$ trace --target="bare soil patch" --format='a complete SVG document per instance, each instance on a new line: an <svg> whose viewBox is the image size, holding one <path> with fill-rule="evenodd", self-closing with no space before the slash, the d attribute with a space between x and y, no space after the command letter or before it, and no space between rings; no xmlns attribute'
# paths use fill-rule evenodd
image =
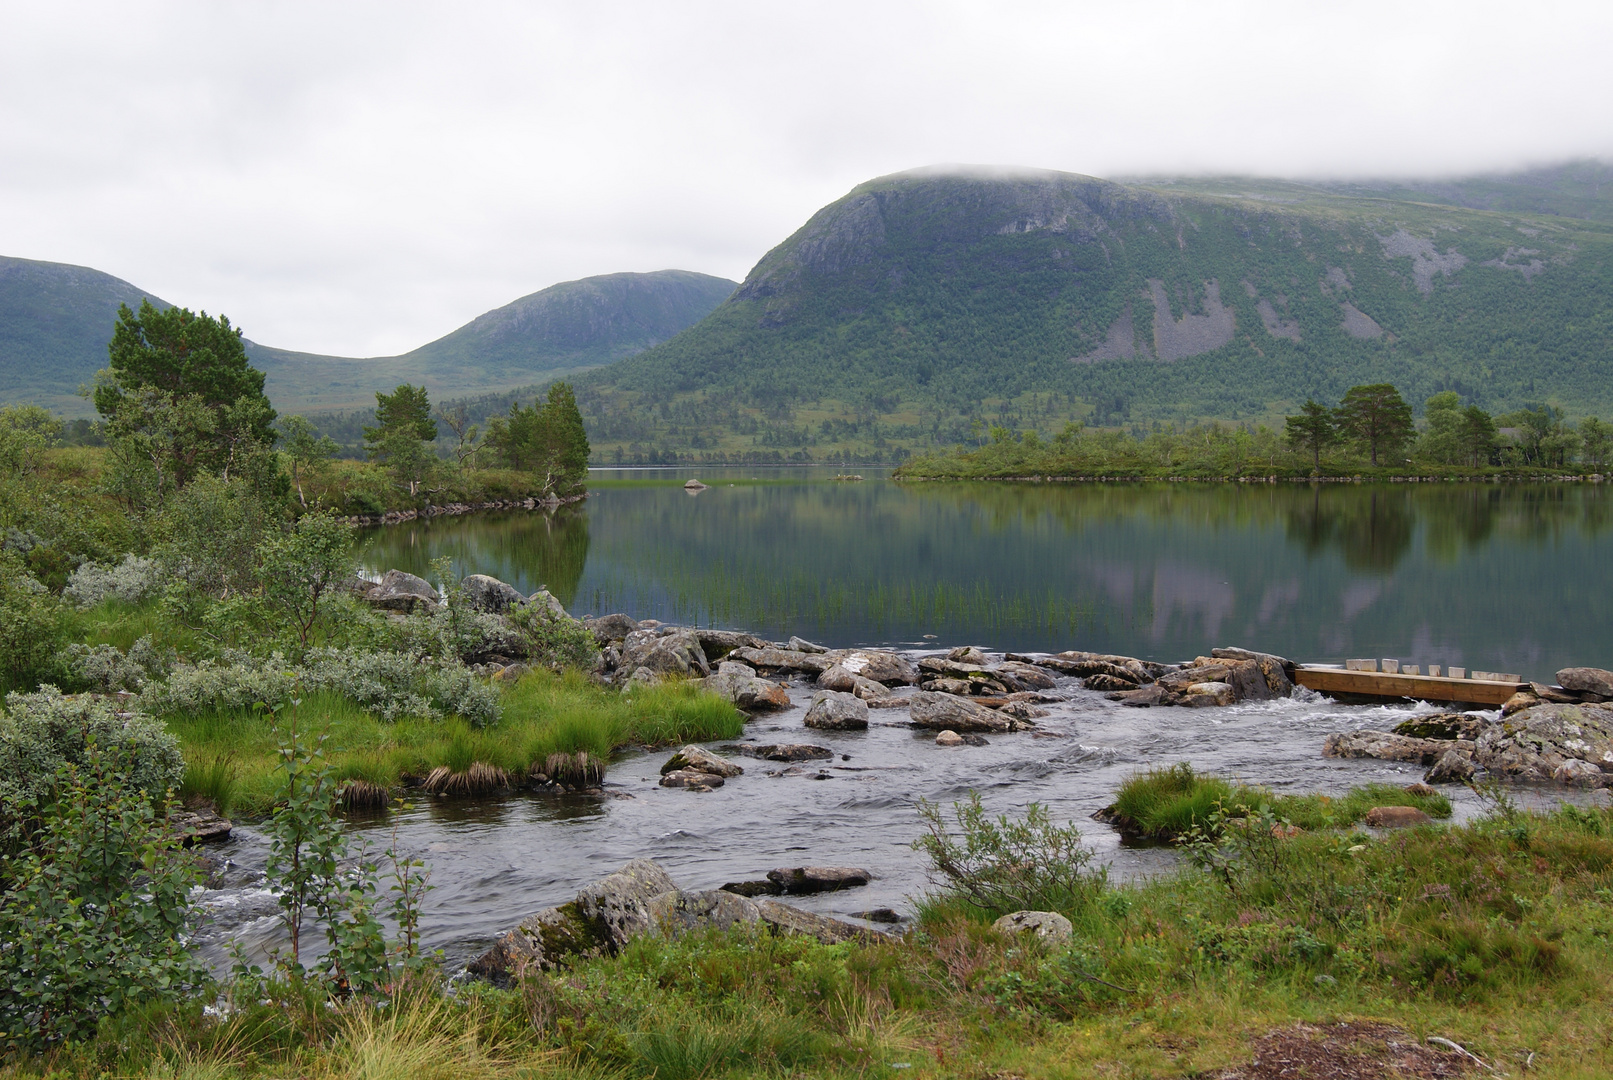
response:
<svg viewBox="0 0 1613 1080"><path fill-rule="evenodd" d="M1252 1063L1201 1075L1202 1080L1411 1080L1442 1080L1466 1076L1481 1070L1475 1062L1454 1050L1427 1043L1404 1031L1387 1025L1358 1021L1321 1027L1299 1024L1272 1032L1255 1040Z"/></svg>

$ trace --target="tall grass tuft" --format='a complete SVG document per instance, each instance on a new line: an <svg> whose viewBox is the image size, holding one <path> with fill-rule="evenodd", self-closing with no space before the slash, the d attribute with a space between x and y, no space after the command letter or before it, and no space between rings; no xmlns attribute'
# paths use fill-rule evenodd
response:
<svg viewBox="0 0 1613 1080"><path fill-rule="evenodd" d="M219 815L228 815L234 803L239 783L237 766L234 754L220 753L187 760L178 795L182 805L193 808L208 804Z"/></svg>

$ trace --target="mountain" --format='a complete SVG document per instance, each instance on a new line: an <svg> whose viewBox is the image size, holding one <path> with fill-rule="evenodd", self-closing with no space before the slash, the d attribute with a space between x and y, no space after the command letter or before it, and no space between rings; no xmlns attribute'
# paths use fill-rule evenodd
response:
<svg viewBox="0 0 1613 1080"><path fill-rule="evenodd" d="M687 271L667 270L658 272L608 274L557 284L484 314L447 335L400 356L354 359L293 352L255 345L248 348L255 365L266 372L268 392L279 408L296 410L374 407L374 392L404 382L426 385L434 401L530 386L615 361L662 342L700 321L735 290L735 281Z"/></svg>
<svg viewBox="0 0 1613 1080"><path fill-rule="evenodd" d="M1202 418L1274 420L1311 396L1331 403L1356 382L1394 381L1412 402L1450 388L1494 411L1544 399L1577 414L1613 409L1613 225L1564 215L1605 213L1597 184L1561 174L1555 210L1473 209L1454 201L1505 202L1523 181L1453 182L1443 200L1401 184L1388 191L1237 178L1116 182L1059 172L942 167L879 177L825 207L759 262L734 294L703 321L670 341L578 380L595 446L630 459L641 451L822 456L824 446L876 457L883 448L955 441L990 423L1055 430L1070 418L1103 425Z"/></svg>
<svg viewBox="0 0 1613 1080"><path fill-rule="evenodd" d="M374 393L405 381L426 384L434 399L497 392L538 383L620 359L669 338L709 313L736 288L733 281L685 271L605 275L558 284L486 313L452 333L401 356L358 359L293 352L247 341L249 356L267 375L267 392L281 411L373 407ZM0 257L0 402L33 401L73 416L91 409L75 392L106 364L107 348L119 303L136 307L145 297L164 307L169 303L123 280L87 267Z"/></svg>
<svg viewBox="0 0 1613 1080"><path fill-rule="evenodd" d="M33 402L73 416L91 411L91 405L75 395L79 384L88 383L107 362L107 347L120 303L137 307L144 297L166 307L167 303L125 281L93 269L64 264L0 257L0 403Z"/></svg>

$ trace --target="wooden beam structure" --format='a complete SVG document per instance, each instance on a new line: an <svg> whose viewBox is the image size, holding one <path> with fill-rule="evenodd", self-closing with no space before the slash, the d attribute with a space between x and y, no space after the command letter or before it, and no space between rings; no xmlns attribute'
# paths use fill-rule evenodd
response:
<svg viewBox="0 0 1613 1080"><path fill-rule="evenodd" d="M1298 665L1293 682L1321 693L1440 702L1459 702L1500 706L1519 690L1528 689L1529 683L1349 670L1334 666Z"/></svg>

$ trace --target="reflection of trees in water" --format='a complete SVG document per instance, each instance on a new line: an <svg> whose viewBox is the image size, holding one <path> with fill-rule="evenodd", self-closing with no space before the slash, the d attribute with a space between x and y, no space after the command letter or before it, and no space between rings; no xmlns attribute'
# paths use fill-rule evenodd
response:
<svg viewBox="0 0 1613 1080"><path fill-rule="evenodd" d="M563 507L554 512L494 513L475 515L474 521L451 517L415 521L372 529L362 550L363 561L376 571L396 568L424 576L429 573L431 557L450 556L457 574L483 573L496 576L529 593L544 586L569 609L574 603L587 558L590 542L588 514L581 508Z"/></svg>
<svg viewBox="0 0 1613 1080"><path fill-rule="evenodd" d="M1351 488L1324 492L1321 485L1315 485L1307 501L1290 508L1286 524L1289 538L1312 555L1328 548L1337 548L1351 570L1391 571L1409 549L1415 529L1416 517L1404 492Z"/></svg>

